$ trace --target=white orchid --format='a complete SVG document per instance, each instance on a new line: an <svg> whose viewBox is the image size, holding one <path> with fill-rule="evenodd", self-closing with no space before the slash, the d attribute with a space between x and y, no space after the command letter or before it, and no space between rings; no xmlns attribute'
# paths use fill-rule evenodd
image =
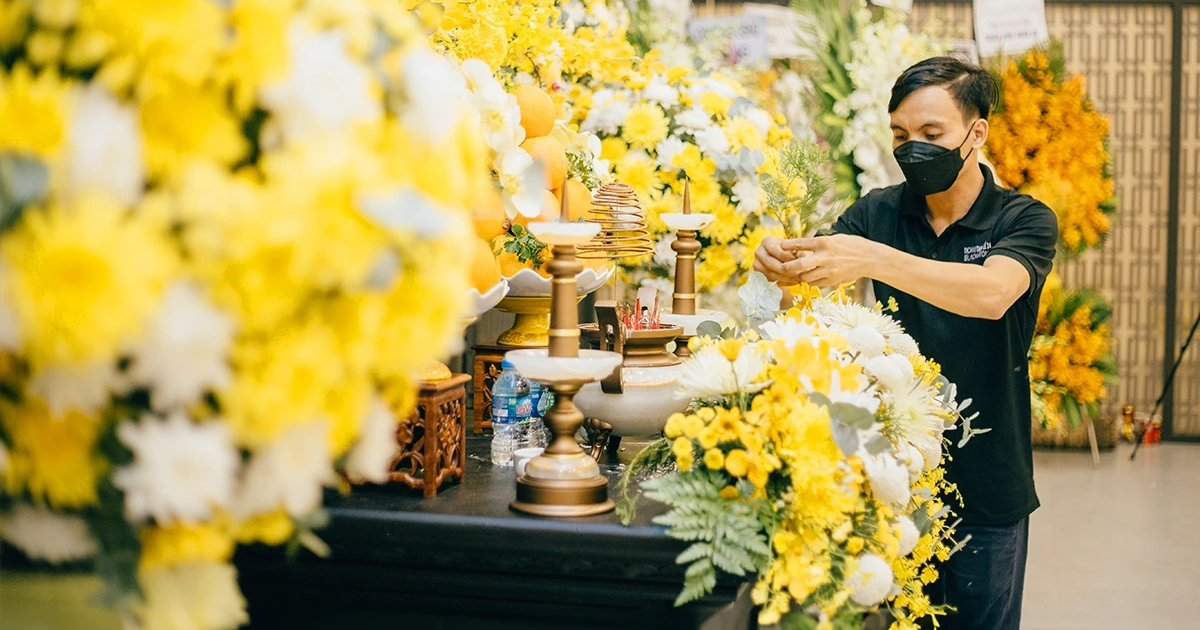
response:
<svg viewBox="0 0 1200 630"><path fill-rule="evenodd" d="M492 166L498 174L507 215L512 219L519 215L532 218L540 215L544 199L543 191L546 187L546 176L543 167L535 161L524 149L517 148L497 157Z"/></svg>

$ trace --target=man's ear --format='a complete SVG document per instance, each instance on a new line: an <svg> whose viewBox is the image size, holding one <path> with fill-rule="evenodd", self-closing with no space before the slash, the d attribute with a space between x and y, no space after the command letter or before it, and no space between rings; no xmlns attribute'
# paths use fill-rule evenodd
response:
<svg viewBox="0 0 1200 630"><path fill-rule="evenodd" d="M985 119L981 119L975 122L975 125L972 130L973 139L971 144L977 149L981 148L987 140L990 129L989 122Z"/></svg>

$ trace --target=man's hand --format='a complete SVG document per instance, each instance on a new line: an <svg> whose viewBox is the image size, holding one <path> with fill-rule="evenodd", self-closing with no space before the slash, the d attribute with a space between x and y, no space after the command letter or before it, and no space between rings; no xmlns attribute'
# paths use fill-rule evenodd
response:
<svg viewBox="0 0 1200 630"><path fill-rule="evenodd" d="M784 242L782 247L795 253L796 259L783 265L783 272L797 281L821 287L832 287L869 277L872 266L879 258L879 244L858 236L837 234L830 236L794 239Z"/></svg>
<svg viewBox="0 0 1200 630"><path fill-rule="evenodd" d="M754 268L782 286L790 286L803 282L818 286L836 286L869 276L871 265L878 260L881 245L857 236L839 234L825 237L790 239L766 238L756 253Z"/></svg>
<svg viewBox="0 0 1200 630"><path fill-rule="evenodd" d="M783 286L790 286L799 283L786 274L785 264L796 260L797 254L786 248L785 244L791 242L777 237L766 237L755 252L754 270L761 272L771 281Z"/></svg>

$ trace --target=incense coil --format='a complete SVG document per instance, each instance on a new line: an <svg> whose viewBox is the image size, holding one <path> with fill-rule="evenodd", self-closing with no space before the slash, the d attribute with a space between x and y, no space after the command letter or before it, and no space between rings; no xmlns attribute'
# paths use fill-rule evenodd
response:
<svg viewBox="0 0 1200 630"><path fill-rule="evenodd" d="M580 259L616 259L640 256L652 253L654 246L640 202L634 189L626 184L611 183L603 185L593 193L591 214L587 222L601 225L601 230L591 243L578 247Z"/></svg>

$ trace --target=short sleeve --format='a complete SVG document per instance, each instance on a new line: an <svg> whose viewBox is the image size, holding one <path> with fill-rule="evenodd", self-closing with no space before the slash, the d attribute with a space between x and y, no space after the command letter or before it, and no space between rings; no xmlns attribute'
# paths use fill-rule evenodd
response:
<svg viewBox="0 0 1200 630"><path fill-rule="evenodd" d="M845 211L841 215L833 225L832 232L836 234L845 234L863 237L868 237L869 202L867 197L861 197L856 201Z"/></svg>
<svg viewBox="0 0 1200 630"><path fill-rule="evenodd" d="M1052 268L1058 237L1058 227L1056 215L1046 205L1027 197L1020 200L1023 206L998 242L990 249L988 257L1000 255L1014 259L1025 267L1030 276L1030 287L1025 296L1035 295L1040 291L1045 280Z"/></svg>

